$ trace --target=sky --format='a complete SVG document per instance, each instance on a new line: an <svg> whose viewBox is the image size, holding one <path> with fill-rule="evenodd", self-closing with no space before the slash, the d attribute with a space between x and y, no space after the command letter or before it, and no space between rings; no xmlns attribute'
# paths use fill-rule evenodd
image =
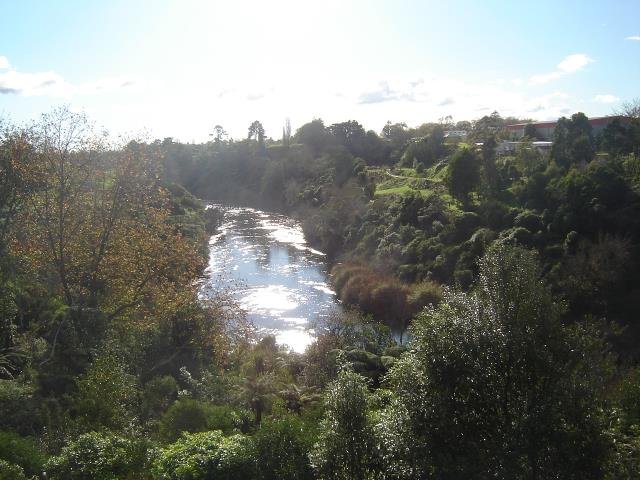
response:
<svg viewBox="0 0 640 480"><path fill-rule="evenodd" d="M625 101L640 97L640 0L539 0L534 2L450 0L445 1L415 0L230 0L226 1L158 0L59 1L0 0L0 118L24 124L62 104L86 113L90 119L113 134L141 135L152 139L170 137L187 142L207 141L215 125L222 125L234 139L245 137L251 121L261 120L269 137L280 138L285 119L290 119L293 130L317 117L329 124L354 119L378 133L387 121L405 122L412 127L451 115L454 121L477 119L496 110L502 115L546 121L581 111L592 117L611 114Z"/></svg>

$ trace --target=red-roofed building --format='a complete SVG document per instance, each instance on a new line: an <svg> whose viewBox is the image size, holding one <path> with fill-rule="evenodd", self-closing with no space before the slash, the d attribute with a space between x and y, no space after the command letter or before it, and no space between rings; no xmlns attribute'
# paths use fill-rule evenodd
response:
<svg viewBox="0 0 640 480"><path fill-rule="evenodd" d="M614 120L618 119L623 123L629 123L629 117L619 116L607 116L605 117L598 117L590 118L589 121L592 127L593 135L595 136L602 132L606 126ZM538 138L549 141L552 140L554 130L557 122L540 122L532 123L535 127ZM521 139L524 135L525 129L528 123L521 123L517 124L507 125L506 128L509 131L511 139L516 140Z"/></svg>

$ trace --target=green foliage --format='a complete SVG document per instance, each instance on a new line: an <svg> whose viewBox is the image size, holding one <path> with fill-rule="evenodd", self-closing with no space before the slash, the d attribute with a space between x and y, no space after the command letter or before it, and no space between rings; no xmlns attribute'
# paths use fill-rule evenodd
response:
<svg viewBox="0 0 640 480"><path fill-rule="evenodd" d="M373 446L374 442L373 428L367 413L369 394L366 379L344 367L340 372L337 379L328 386L325 395L325 414L320 426L319 439L311 454L312 463L320 479L351 480L367 480L374 470Z"/></svg>
<svg viewBox="0 0 640 480"><path fill-rule="evenodd" d="M240 435L224 437L221 431L210 431L198 433L186 433L176 442L161 450L153 466L154 479L163 480L222 480L251 479L256 478L256 464L253 444L250 438Z"/></svg>
<svg viewBox="0 0 640 480"><path fill-rule="evenodd" d="M126 372L123 361L115 355L107 352L97 357L87 372L78 382L78 392L75 403L76 412L86 424L89 430L105 427L109 429L120 430L124 429L136 421L135 414L138 407L138 389L136 377Z"/></svg>
<svg viewBox="0 0 640 480"><path fill-rule="evenodd" d="M448 165L446 181L450 194L455 198L461 201L464 205L468 205L470 200L469 195L476 187L480 179L480 163L476 155L470 148L462 147L457 150L451 158Z"/></svg>
<svg viewBox="0 0 640 480"><path fill-rule="evenodd" d="M182 398L173 403L160 419L159 426L159 432L162 439L169 442L174 441L184 432L201 432L207 430L220 430L227 434L233 431L239 422L236 414L233 409L227 406L220 406L188 398Z"/></svg>
<svg viewBox="0 0 640 480"><path fill-rule="evenodd" d="M580 162L589 162L593 159L595 152L592 128L586 116L582 112L574 114L570 119L563 117L559 119L554 130L553 143L551 154L552 158L561 166L566 168L573 164Z"/></svg>
<svg viewBox="0 0 640 480"><path fill-rule="evenodd" d="M609 348L582 320L587 316L603 317L625 365L637 363L640 220L640 123L613 122L598 140L599 154L587 119L581 113L559 121L550 162L525 142L512 157L495 157L496 141L505 138L507 120L496 112L459 128L472 129L469 142L483 141L482 149L463 145L449 159L440 124L424 124L412 130L403 124L387 124L380 137L353 120L326 126L318 119L300 127L292 144L285 128L282 145L266 138L259 121L251 125L250 139L232 141L218 125L213 142L197 145L164 140L107 150L101 137L79 135L69 154L43 140L38 147L30 130L0 133L0 430L0 471L0 479L39 475L46 459L38 447L60 454L47 462L47 478L148 479L153 448L134 431L173 443L160 452L153 468L156 478L386 478L394 480L424 478L637 478L640 473L639 387L637 369L622 370L613 382L604 353ZM327 254L335 287L344 304L356 305L366 313L346 309L315 324L317 339L303 356L285 353L270 336L253 345L227 326L242 317L232 303L222 301L203 306L194 283L208 234L221 224L220 210L205 210L194 195L222 202L284 211L303 221L307 241ZM58 160L69 174L75 199L60 217L44 204L64 192L44 160ZM62 109L36 128L44 140L56 126L84 119ZM389 327L401 333L415 315L409 348L394 343ZM541 280L541 272L569 309L562 309ZM67 237L56 239L59 218L68 219ZM389 170L370 166L400 163L415 167ZM540 268L534 254L514 245L527 245L539 251ZM442 286L456 284L469 293L453 293ZM50 249L51 234L65 252ZM111 199L122 209L110 217ZM127 229L103 230L112 221ZM325 395L324 411L317 403Z"/></svg>
<svg viewBox="0 0 640 480"><path fill-rule="evenodd" d="M28 480L24 473L23 469L19 466L0 459L0 480Z"/></svg>
<svg viewBox="0 0 640 480"><path fill-rule="evenodd" d="M178 392L178 384L174 377L170 376L156 376L145 384L142 395L142 407L143 415L148 418L152 417L156 417L165 412L171 403L176 399Z"/></svg>
<svg viewBox="0 0 640 480"><path fill-rule="evenodd" d="M40 424L39 412L34 395L36 390L36 386L22 378L17 379L7 380L0 379L0 429L13 429L25 433L32 431Z"/></svg>
<svg viewBox="0 0 640 480"><path fill-rule="evenodd" d="M328 140L328 133L324 126L324 122L320 119L316 119L302 126L296 131L295 138L296 141L309 147L314 153L318 154L325 146Z"/></svg>
<svg viewBox="0 0 640 480"><path fill-rule="evenodd" d="M443 289L441 285L432 281L424 281L420 283L412 285L409 293L407 299L412 316L419 312L425 307L432 305L437 306L443 298Z"/></svg>
<svg viewBox="0 0 640 480"><path fill-rule="evenodd" d="M255 448L258 474L256 479L263 480L302 480L314 478L308 455L312 441L311 431L303 421L293 416L286 416L282 418L263 422L252 438Z"/></svg>
<svg viewBox="0 0 640 480"><path fill-rule="evenodd" d="M445 147L443 143L444 139L444 130L440 127L436 127L428 136L410 141L401 159L401 165L415 168L414 165L421 165L421 169L427 168L431 166L438 160L444 156L445 152Z"/></svg>
<svg viewBox="0 0 640 480"><path fill-rule="evenodd" d="M54 480L84 480L88 479L97 480L129 480L144 478L148 478L147 474L150 464L150 447L147 442L123 437L110 433L91 432L82 435L61 450L60 454L50 459L45 466L48 477Z"/></svg>
<svg viewBox="0 0 640 480"><path fill-rule="evenodd" d="M46 458L39 447L33 439L21 436L9 431L0 431L0 459L12 464L19 466L27 475L39 475L42 471Z"/></svg>
<svg viewBox="0 0 640 480"><path fill-rule="evenodd" d="M565 328L560 322L561 311L541 281L535 255L521 248L500 246L492 249L481 261L478 290L471 294L448 294L438 308L422 313L413 325L411 349L393 369L390 379L398 392L399 403L393 404L387 418L400 422L397 426L385 425L384 430L393 432L388 460L394 464L397 455L399 464L390 466L392 470L405 471L409 464L418 477L433 475L446 478L493 477L506 478L559 476L563 478L601 478L608 447L605 437L600 401L608 369L601 355L602 343L581 328ZM410 448L408 452L395 448Z"/></svg>

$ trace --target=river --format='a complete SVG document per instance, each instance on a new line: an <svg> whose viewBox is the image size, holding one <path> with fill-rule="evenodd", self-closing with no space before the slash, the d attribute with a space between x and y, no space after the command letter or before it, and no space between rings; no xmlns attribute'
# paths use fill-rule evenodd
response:
<svg viewBox="0 0 640 480"><path fill-rule="evenodd" d="M248 318L256 327L260 335L274 334L279 344L286 345L294 351L301 352L314 340L313 322L327 316L338 306L335 295L327 283L327 271L323 253L309 247L306 242L300 224L287 216L252 209L211 205L225 213L217 234L211 237L209 243L209 263L205 272L206 279L201 288L200 295L205 297L231 285L237 300L247 313Z"/></svg>

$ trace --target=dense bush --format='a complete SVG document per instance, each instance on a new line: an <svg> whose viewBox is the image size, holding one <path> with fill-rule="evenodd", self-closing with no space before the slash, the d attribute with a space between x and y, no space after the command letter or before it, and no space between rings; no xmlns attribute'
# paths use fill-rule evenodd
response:
<svg viewBox="0 0 640 480"><path fill-rule="evenodd" d="M0 459L0 480L28 480L24 473L23 469L19 466Z"/></svg>
<svg viewBox="0 0 640 480"><path fill-rule="evenodd" d="M242 435L224 436L220 430L196 433L184 433L182 437L174 443L161 450L153 466L154 478L160 480L222 480L251 479L256 478L256 464L253 444L251 439Z"/></svg>
<svg viewBox="0 0 640 480"><path fill-rule="evenodd" d="M384 417L383 430L389 433L386 446L390 471L403 472L400 478L485 478L602 478L609 449L602 412L604 388L611 364L602 356L602 341L587 330L565 327L559 322L561 311L540 279L540 270L532 253L519 247L497 246L482 259L477 290L470 294L448 294L439 307L423 312L413 324L410 350L391 371L390 380L400 394Z"/></svg>
<svg viewBox="0 0 640 480"><path fill-rule="evenodd" d="M344 368L339 374L337 379L328 386L325 398L325 414L320 427L319 439L312 452L311 459L320 479L353 480L364 480L370 477L375 468L373 450L375 444L373 426L367 413L369 394L366 380L362 376Z"/></svg>
<svg viewBox="0 0 640 480"><path fill-rule="evenodd" d="M12 432L4 431L0 431L0 459L12 464L18 465L28 476L41 474L46 457L42 452L36 442L30 438L22 437Z"/></svg>
<svg viewBox="0 0 640 480"><path fill-rule="evenodd" d="M302 480L314 478L308 456L312 441L312 433L307 425L301 419L291 416L280 418L263 422L253 437L258 471L257 478L261 480Z"/></svg>
<svg viewBox="0 0 640 480"><path fill-rule="evenodd" d="M33 383L18 379L0 379L0 429L13 429L25 434L33 433L35 429L40 426L41 421L34 397L36 391L36 387Z"/></svg>
<svg viewBox="0 0 640 480"><path fill-rule="evenodd" d="M182 432L201 432L207 430L219 430L225 433L230 433L237 425L238 418L233 409L228 406L220 406L188 398L182 398L171 405L161 418L159 424L159 432L161 437L166 441L174 441L179 437Z"/></svg>
<svg viewBox="0 0 640 480"><path fill-rule="evenodd" d="M53 480L84 480L88 479L97 480L131 480L143 478L147 478L150 465L150 447L147 442L123 437L110 433L91 432L81 435L62 450L60 454L52 458L46 463L45 468L49 478Z"/></svg>

